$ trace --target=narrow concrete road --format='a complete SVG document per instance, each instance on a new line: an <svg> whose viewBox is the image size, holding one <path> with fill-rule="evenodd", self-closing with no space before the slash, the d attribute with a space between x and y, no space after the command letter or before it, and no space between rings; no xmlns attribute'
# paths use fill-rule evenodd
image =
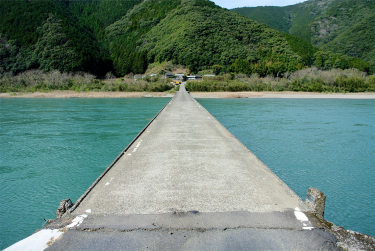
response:
<svg viewBox="0 0 375 251"><path fill-rule="evenodd" d="M312 224L301 211L306 209L302 200L208 112L186 92L183 84L178 93L154 121L95 187L73 212L47 226L52 229L67 226L68 230L62 238L49 247L50 250L142 250L147 249L160 250L164 249L179 250L226 250L231 249L256 250L335 250L335 238L319 229L312 230Z"/></svg>

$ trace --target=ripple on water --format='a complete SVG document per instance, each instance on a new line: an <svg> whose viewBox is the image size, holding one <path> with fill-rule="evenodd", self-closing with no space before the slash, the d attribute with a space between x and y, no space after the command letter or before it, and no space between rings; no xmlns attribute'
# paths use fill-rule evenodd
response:
<svg viewBox="0 0 375 251"><path fill-rule="evenodd" d="M316 187L327 195L326 210L325 215L326 219L349 229L375 236L375 230L370 219L375 219L375 177L374 173L375 161L375 117L373 100L317 100L301 99L297 100L289 99L244 99L238 100L200 99L197 100L269 167L304 200L308 187ZM234 111L242 116L232 116Z"/></svg>
<svg viewBox="0 0 375 251"><path fill-rule="evenodd" d="M0 212L0 249L3 249L21 239L26 237L44 225L44 219L55 218L55 210L62 199L69 198L75 201L92 183L100 174L117 156L148 122L146 118L154 117L157 113L169 100L161 98L139 99L0 99L1 126L0 141L0 169L1 181L0 192L3 203Z"/></svg>

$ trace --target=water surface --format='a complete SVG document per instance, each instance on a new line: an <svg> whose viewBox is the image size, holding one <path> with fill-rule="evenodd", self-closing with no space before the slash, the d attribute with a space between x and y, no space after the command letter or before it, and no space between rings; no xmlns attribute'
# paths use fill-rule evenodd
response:
<svg viewBox="0 0 375 251"><path fill-rule="evenodd" d="M67 198L75 202L91 184L170 99L166 98L126 98L122 99L0 99L0 178L1 182L0 191L1 206L0 213L0 250L28 236L44 225L44 219L52 219L56 217L55 212L61 200Z"/></svg>
<svg viewBox="0 0 375 251"><path fill-rule="evenodd" d="M170 99L162 98L125 98L123 99L0 99L0 203L0 248L2 249L30 235L44 224L44 219L55 218L55 212L61 199L70 198L75 201ZM375 217L375 188L375 100L267 99L197 99L208 110L268 166L304 200L308 187L316 187L327 195L326 212L326 219L346 228L375 236L373 224Z"/></svg>
<svg viewBox="0 0 375 251"><path fill-rule="evenodd" d="M289 186L304 200L309 187L316 187L327 195L326 204L325 219L348 229L375 236L374 220L375 221L375 100L323 99L197 99L201 104Z"/></svg>

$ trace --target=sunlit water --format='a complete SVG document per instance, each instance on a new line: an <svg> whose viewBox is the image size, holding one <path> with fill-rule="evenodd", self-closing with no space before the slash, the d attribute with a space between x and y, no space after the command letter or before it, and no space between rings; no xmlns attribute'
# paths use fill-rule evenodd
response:
<svg viewBox="0 0 375 251"><path fill-rule="evenodd" d="M260 159L304 200L309 187L316 187L327 195L325 217L329 221L352 230L375 236L375 100L282 99L196 99Z"/></svg>
<svg viewBox="0 0 375 251"><path fill-rule="evenodd" d="M30 235L44 224L44 219L55 218L55 212L61 199L70 198L74 202L92 183L149 121L170 100L161 98L126 99L0 99L0 204L0 250ZM301 197L304 198L309 187L317 187L327 195L326 212L326 219L350 229L375 236L374 224L375 145L375 104L374 100L242 99L198 99L203 105Z"/></svg>
<svg viewBox="0 0 375 251"><path fill-rule="evenodd" d="M74 202L91 184L169 100L165 98L128 98L126 99L0 99L0 204L0 246L1 250L33 233L36 229L40 229L44 223L43 218L52 219L56 217L55 212L61 199L70 198Z"/></svg>

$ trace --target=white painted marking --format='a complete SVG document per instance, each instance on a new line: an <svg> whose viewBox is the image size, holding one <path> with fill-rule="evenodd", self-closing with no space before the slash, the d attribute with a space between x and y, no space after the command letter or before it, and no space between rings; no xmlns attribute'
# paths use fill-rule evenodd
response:
<svg viewBox="0 0 375 251"><path fill-rule="evenodd" d="M93 212L90 210L92 209L88 209L84 212L89 213Z"/></svg>
<svg viewBox="0 0 375 251"><path fill-rule="evenodd" d="M3 250L6 251L14 251L23 250L38 251L46 249L48 247L47 243L51 244L63 234L62 230L56 229L42 229L42 230L20 241L5 249Z"/></svg>
<svg viewBox="0 0 375 251"><path fill-rule="evenodd" d="M106 186L110 185L110 182L115 178L112 177L109 182L108 182L104 185Z"/></svg>
<svg viewBox="0 0 375 251"><path fill-rule="evenodd" d="M130 152L128 155L131 156Z"/></svg>
<svg viewBox="0 0 375 251"><path fill-rule="evenodd" d="M304 230L313 230L315 228L313 227L303 227Z"/></svg>
<svg viewBox="0 0 375 251"><path fill-rule="evenodd" d="M297 219L298 220L302 222L304 222L308 221L308 219L304 213L300 211L300 210L297 206L297 209L296 207L294 213Z"/></svg>
<svg viewBox="0 0 375 251"><path fill-rule="evenodd" d="M314 228L305 214L303 212L302 213L298 207L296 207L294 213L295 216L303 225L302 229L306 230L310 230L314 229Z"/></svg>
<svg viewBox="0 0 375 251"><path fill-rule="evenodd" d="M79 226L88 215L87 214L83 214L81 215L80 215L73 219L72 223L67 226L67 228L71 228L77 226Z"/></svg>

